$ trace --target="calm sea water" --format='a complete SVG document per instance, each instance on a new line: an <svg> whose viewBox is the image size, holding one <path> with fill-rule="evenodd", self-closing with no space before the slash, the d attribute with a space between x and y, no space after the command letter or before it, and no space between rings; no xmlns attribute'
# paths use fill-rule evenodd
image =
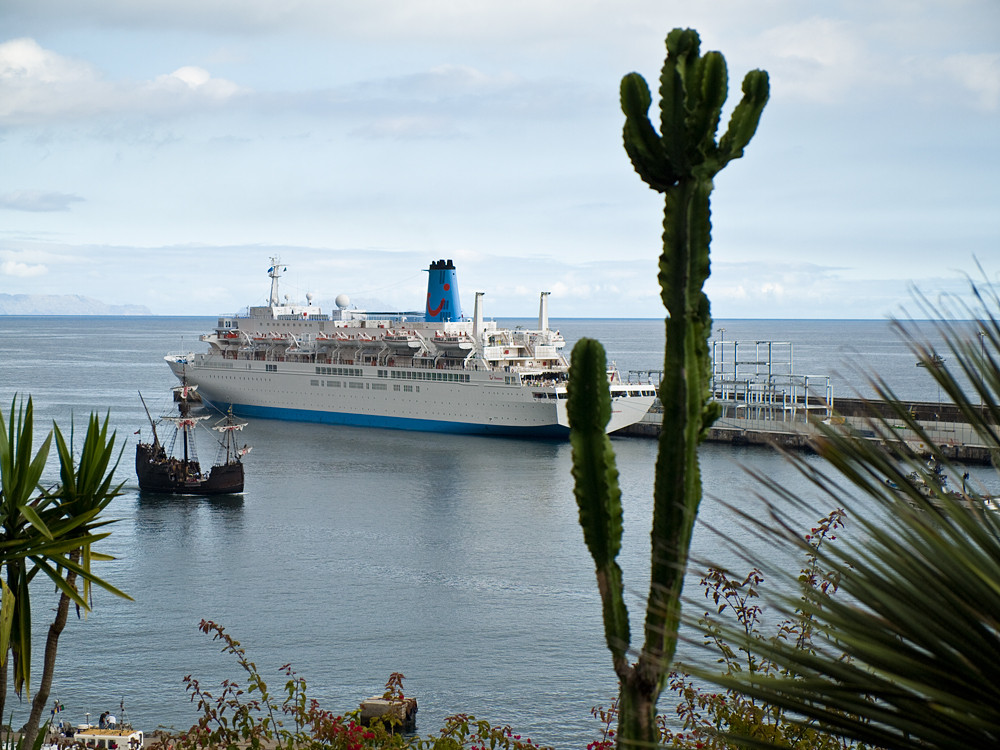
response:
<svg viewBox="0 0 1000 750"><path fill-rule="evenodd" d="M133 472L134 431L145 424L139 391L159 408L174 381L162 359L163 353L202 349L196 337L214 326L214 318L30 318L0 317L0 404L6 414L14 393L33 395L38 425L82 423L91 411L108 412L125 449L117 475L126 485L108 513L118 520L103 549L119 559L100 566L100 573L136 599L127 603L98 591L89 617L70 622L61 641L54 696L62 701L72 722L118 707L122 699L133 723L149 731L159 726L186 728L196 720L181 680L191 673L208 686L243 675L196 626L201 618L215 619L237 637L276 688L281 664L291 663L323 706L340 712L381 691L390 672L403 672L406 692L419 699L418 730L430 734L451 713L469 712L558 747L582 747L599 732L589 708L612 700L616 687L603 634L592 563L582 541L572 489L569 445L252 420L245 437L255 448L248 458L245 494L223 499L140 497ZM726 339L793 341L797 372L833 376L837 394L848 395L863 382L857 371L876 366L907 398L934 399L936 388L882 321L720 321ZM795 482L784 462L765 450L706 445L701 452L706 498L694 542L695 555L711 556L721 547L707 526L752 544L714 497L749 505L756 489L740 464ZM617 437L614 442L622 478L627 527L622 561L636 633L643 607L655 441ZM662 320L552 320L571 343L584 334L600 338L622 371L661 368ZM33 602L39 638L56 596L45 586L36 586Z"/></svg>

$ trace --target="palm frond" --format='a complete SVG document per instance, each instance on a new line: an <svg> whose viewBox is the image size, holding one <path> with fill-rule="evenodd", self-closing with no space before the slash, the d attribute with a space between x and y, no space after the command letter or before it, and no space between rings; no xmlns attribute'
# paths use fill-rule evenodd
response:
<svg viewBox="0 0 1000 750"><path fill-rule="evenodd" d="M823 469L801 456L788 457L822 500L806 500L771 479L760 477L770 501L768 518L743 516L776 545L805 554L812 548L795 530L795 514L807 508L825 514L831 507L844 508L851 533L815 552L819 564L839 577L840 589L836 596L783 596L776 604L788 616L804 612L816 625L809 649L779 638L760 646L759 654L781 666L783 678L742 673L721 676L706 669L697 670L699 677L781 708L833 734L881 748L975 748L1000 746L1000 514L993 500L967 485L960 492L939 480L943 476L963 476L946 449L936 443L886 381L874 379L873 388L886 407L869 420L875 441L834 426L825 426L814 448L828 463ZM984 445L1000 457L1000 298L990 284L971 284L976 308L950 298L943 308L917 298L950 353L945 366L917 324L896 320L896 328ZM900 421L923 441L924 454L898 438ZM786 590L798 592L794 574L787 574ZM740 633L734 627L725 633L736 639Z"/></svg>

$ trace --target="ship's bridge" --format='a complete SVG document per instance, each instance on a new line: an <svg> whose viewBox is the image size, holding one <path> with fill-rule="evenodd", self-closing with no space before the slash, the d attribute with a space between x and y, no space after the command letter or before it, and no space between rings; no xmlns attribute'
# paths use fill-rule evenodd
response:
<svg viewBox="0 0 1000 750"><path fill-rule="evenodd" d="M327 320L320 307L311 305L275 305L273 306L249 307L249 317L259 319L290 320L315 319Z"/></svg>

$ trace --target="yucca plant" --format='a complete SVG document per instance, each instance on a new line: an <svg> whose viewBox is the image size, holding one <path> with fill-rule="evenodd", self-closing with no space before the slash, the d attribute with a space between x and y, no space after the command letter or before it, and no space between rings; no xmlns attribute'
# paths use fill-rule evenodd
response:
<svg viewBox="0 0 1000 750"><path fill-rule="evenodd" d="M107 536L107 532L95 533L97 529L115 522L104 517L107 507L120 493L122 484L114 484L114 475L118 462L115 458L115 433L109 433L109 414L101 422L96 414L91 413L79 456L74 456L72 434L68 443L57 424L53 427L60 464L60 481L55 487L43 491L42 496L51 502L51 513L59 518L60 526L70 536L78 538L77 546L66 556L55 559L32 558L35 567L57 582L60 592L55 616L47 631L41 679L32 700L28 719L23 728L23 737L30 747L39 731L40 721L51 692L59 639L66 625L70 603L78 598L90 605L92 585L97 585L116 596L130 600L129 596L106 581L93 575L92 561L110 561L115 558L93 550L93 543ZM77 585L78 576L82 585Z"/></svg>
<svg viewBox="0 0 1000 750"><path fill-rule="evenodd" d="M750 673L720 676L702 668L698 676L820 723L830 734L885 749L1000 747L1000 511L993 500L964 478L949 485L941 477L963 477L963 468L952 463L947 449L937 444L886 381L873 378L875 392L888 408L872 417L867 426L877 439L866 439L843 427L825 426L814 447L827 462L823 467L794 454L788 458L811 483L819 500L810 500L760 475L771 510L765 521L744 516L760 533L779 543L804 549L809 542L793 533L792 514L804 508L843 507L853 532L819 551L820 563L840 578L838 596L798 600L791 595L778 604L788 612L802 607L815 624L812 649L796 648L794 643L776 641L761 649L761 655L782 666L788 677L760 679ZM992 285L972 286L974 303L951 302L935 305L918 296L922 310L950 353L942 363L920 325L896 320L897 330L996 460L1000 453L1000 298ZM899 439L899 423L918 434L921 448ZM794 579L785 587L797 591ZM770 746L757 741L746 746Z"/></svg>
<svg viewBox="0 0 1000 750"><path fill-rule="evenodd" d="M60 482L47 489L39 485L53 436L50 431L36 452L33 447L33 400L19 401L14 397L8 419L0 411L0 563L5 581L0 590L0 712L6 699L7 655L12 655L14 688L17 695L31 694L31 638L32 634L31 583L39 572L48 577L55 585L61 599L47 640L42 685L25 728L25 746L33 746L54 668L56 645L70 603L88 611L90 585L96 585L118 596L129 597L92 572L91 560L112 559L93 551L92 546L110 533L96 530L110 522L100 517L121 486L112 486L114 446L114 434L108 435L108 418L102 424L92 415L78 460L56 426L55 435L60 463Z"/></svg>

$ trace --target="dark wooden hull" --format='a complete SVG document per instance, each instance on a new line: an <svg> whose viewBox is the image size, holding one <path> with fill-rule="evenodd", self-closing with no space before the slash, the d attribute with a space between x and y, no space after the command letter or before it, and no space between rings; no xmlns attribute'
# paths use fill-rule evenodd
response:
<svg viewBox="0 0 1000 750"><path fill-rule="evenodd" d="M208 495L242 493L244 488L244 471L242 463L238 461L212 467L207 474L202 473L198 461L185 461L166 456L162 449L146 443L138 443L136 453L136 471L140 490L144 491L169 494Z"/></svg>

